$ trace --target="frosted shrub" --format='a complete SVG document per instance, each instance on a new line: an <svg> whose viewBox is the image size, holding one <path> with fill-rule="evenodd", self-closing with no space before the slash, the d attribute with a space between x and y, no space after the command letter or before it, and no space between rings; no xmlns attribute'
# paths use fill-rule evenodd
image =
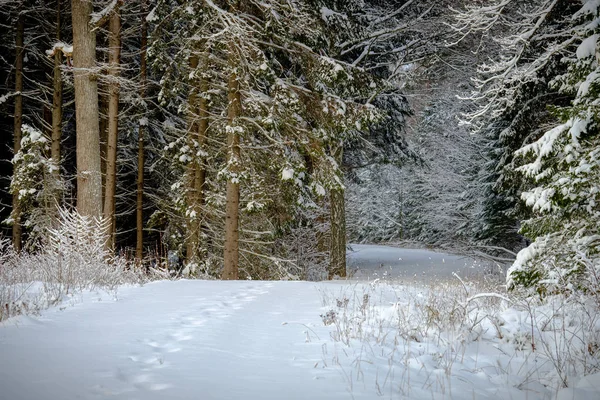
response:
<svg viewBox="0 0 600 400"><path fill-rule="evenodd" d="M73 290L77 291L99 287L111 289L128 280L125 272L126 262L119 258L112 258L106 246L107 240L106 236L108 220L81 216L76 211L59 210L60 223L57 228L49 229L47 238L42 251L32 257L37 259L43 275L41 280L46 284L49 290L57 295L56 299L62 294L70 294Z"/></svg>
<svg viewBox="0 0 600 400"><path fill-rule="evenodd" d="M509 390L526 398L555 399L558 391L566 387L574 387L583 376L600 373L600 304L588 295L573 295L568 298L562 295L547 296L543 301L539 297L521 298L481 281L441 282L424 286L405 285L376 281L368 284L359 283L322 292L322 322L329 330L331 343L323 356L323 364L342 364L348 384L372 385L380 395L389 393L390 397L415 398L439 398L433 394L446 393L446 399L450 383L462 375L469 380L477 374L486 382L507 382ZM422 390L421 395L410 396Z"/></svg>
<svg viewBox="0 0 600 400"><path fill-rule="evenodd" d="M0 240L0 316L0 320L22 313L33 313L59 302L67 296L71 296L82 291L99 289L113 291L119 285L127 283L141 283L144 278L124 258L112 257L106 246L107 239L105 234L108 222L106 220L81 216L77 211L58 210L59 220L57 227L48 229L47 234L42 240L41 248L35 252L14 253L9 241L5 239Z"/></svg>
<svg viewBox="0 0 600 400"><path fill-rule="evenodd" d="M10 240L1 237L0 242L0 321L1 321L13 315L18 314L24 311L32 311L25 300L28 289L32 286L32 282L28 282L27 278L29 274L28 268L25 264L24 268L19 268L19 264L15 262L17 256L12 247Z"/></svg>

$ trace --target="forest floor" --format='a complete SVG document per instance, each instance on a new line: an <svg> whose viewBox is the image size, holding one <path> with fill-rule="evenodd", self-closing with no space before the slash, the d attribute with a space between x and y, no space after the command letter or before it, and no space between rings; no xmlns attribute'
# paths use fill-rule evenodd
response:
<svg viewBox="0 0 600 400"><path fill-rule="evenodd" d="M586 304L566 305L550 301L542 305L516 303L482 280L427 281L386 277L333 282L159 281L140 286L120 287L116 293L88 292L70 298L36 316L17 316L0 323L0 398L8 400L75 399L216 399L399 399L600 399L600 376L590 347L600 338L597 317L585 317ZM445 266L469 261L442 254ZM376 261L372 272L382 275L387 266ZM362 248L364 255L377 249ZM349 258L356 265L357 254ZM552 322L542 319L551 314Z"/></svg>

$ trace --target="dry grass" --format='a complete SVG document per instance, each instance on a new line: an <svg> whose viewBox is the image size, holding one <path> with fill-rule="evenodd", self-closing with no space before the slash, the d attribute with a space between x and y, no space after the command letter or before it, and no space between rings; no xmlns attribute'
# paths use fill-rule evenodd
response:
<svg viewBox="0 0 600 400"><path fill-rule="evenodd" d="M445 395L456 392L452 385L462 384L474 374L480 374L491 380L505 380L513 390L524 390L539 398L553 398L560 389L571 386L581 377L600 372L600 327L598 306L594 299L584 295L568 297L558 296L546 299L522 298L505 292L497 281L480 279L467 282L457 279L449 282L401 284L391 282L357 283L341 287L335 292L322 292L323 324L331 326L330 335L336 349L325 362L343 367L350 389L358 384L372 386L377 393L394 398L398 396Z"/></svg>

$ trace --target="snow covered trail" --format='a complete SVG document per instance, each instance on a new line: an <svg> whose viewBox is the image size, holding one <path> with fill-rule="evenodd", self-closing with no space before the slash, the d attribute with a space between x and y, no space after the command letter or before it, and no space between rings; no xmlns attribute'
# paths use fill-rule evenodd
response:
<svg viewBox="0 0 600 400"><path fill-rule="evenodd" d="M311 398L350 399L343 376L333 369L313 368L322 358L322 339L328 339L328 334L319 316L321 300L313 282L255 282L184 281L158 282L139 287L121 289L117 300L89 298L72 307L49 309L40 318L20 317L9 320L0 326L0 398L8 400L75 399L298 399Z"/></svg>
<svg viewBox="0 0 600 400"><path fill-rule="evenodd" d="M455 284L399 285L382 280L375 282L339 281L316 283L304 282L199 281L156 281L141 287L122 287L116 300L113 295L87 293L75 299L78 303L64 305L44 311L40 317L15 317L0 324L0 400L7 400L281 400L285 399L338 400L387 398L469 400L473 399L500 400L583 400L600 398L600 372L582 379L570 378L574 385L557 393L550 384L556 381L556 373L544 352L531 352L526 333L530 329L526 310L518 310L500 302L470 309L468 313L455 313L458 301L465 300L464 288Z"/></svg>
<svg viewBox="0 0 600 400"><path fill-rule="evenodd" d="M415 279L429 282L439 279L453 278L453 271L462 277L475 275L483 273L490 268L486 263L467 257L443 253L422 249L412 249L379 245L371 245L351 244L348 253L348 268L356 278L367 278L371 279L380 278L393 278Z"/></svg>
<svg viewBox="0 0 600 400"><path fill-rule="evenodd" d="M540 305L536 312L497 297L476 299L455 279L447 279L455 270L462 274L482 269L471 260L429 251L357 245L349 256L350 266L360 266L363 279L322 282L280 282L183 280L154 282L141 287L120 287L118 295L89 292L73 297L35 317L19 316L0 323L0 400L288 400L363 400L379 398L485 400L585 400L600 397L600 371L586 377L569 376L570 388L558 390L561 380L551 360L576 360L569 356L588 353L586 343L561 336L561 323L536 330L536 343L548 351L532 351L531 320L554 314L566 305ZM563 325L572 326L574 338L587 337L598 318L584 319L579 308L565 309ZM420 280L416 283L408 281L415 273ZM472 280L468 290L476 290L476 280ZM548 349L561 350L555 357Z"/></svg>
<svg viewBox="0 0 600 400"><path fill-rule="evenodd" d="M348 285L342 281L318 283L303 282L201 281L156 282L140 287L124 287L119 290L117 300L111 295L86 293L72 302L43 312L41 317L16 317L0 325L0 400L79 399L295 399L328 399L371 398L374 391L350 388L346 370L331 365L331 327L325 327L319 314L323 312L322 293L335 292ZM349 254L349 268L360 268L363 277L425 276L429 278L450 275L453 271L473 266L473 261L441 253L379 246L354 245L354 252Z"/></svg>

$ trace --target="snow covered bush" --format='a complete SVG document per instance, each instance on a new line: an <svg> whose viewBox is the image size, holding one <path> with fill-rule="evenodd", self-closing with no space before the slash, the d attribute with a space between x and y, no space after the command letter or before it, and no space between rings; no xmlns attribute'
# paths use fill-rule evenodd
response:
<svg viewBox="0 0 600 400"><path fill-rule="evenodd" d="M41 242L40 248L34 252L15 252L7 239L0 239L0 320L22 313L34 313L85 290L103 290L114 291L119 285L129 283L142 283L147 277L136 271L134 266L123 258L111 256L106 246L106 220L80 216L76 211L59 209L59 222L56 228L49 228L46 235Z"/></svg>
<svg viewBox="0 0 600 400"><path fill-rule="evenodd" d="M108 220L82 216L75 211L59 209L60 223L57 228L49 229L47 237L41 252L31 255L41 267L41 280L46 284L48 290L55 293L55 297L75 291L100 287L112 289L125 281L126 274L124 272L127 266L125 260L112 256L106 245L107 238L106 236Z"/></svg>
<svg viewBox="0 0 600 400"><path fill-rule="evenodd" d="M523 223L521 232L535 242L520 252L508 275L508 287L522 286L535 288L540 292L571 292L578 289L598 295L598 277L600 273L600 125L600 113L598 98L600 94L600 72L597 43L599 29L596 22L600 11L600 4L590 1L572 17L581 23L574 29L573 42L580 43L570 58L562 60L570 65L567 73L554 79L551 85L560 92L574 98L570 106L552 110L562 123L549 130L536 141L518 150L515 155L526 160L517 170L533 181L534 187L522 193L522 198L533 211L533 217Z"/></svg>

